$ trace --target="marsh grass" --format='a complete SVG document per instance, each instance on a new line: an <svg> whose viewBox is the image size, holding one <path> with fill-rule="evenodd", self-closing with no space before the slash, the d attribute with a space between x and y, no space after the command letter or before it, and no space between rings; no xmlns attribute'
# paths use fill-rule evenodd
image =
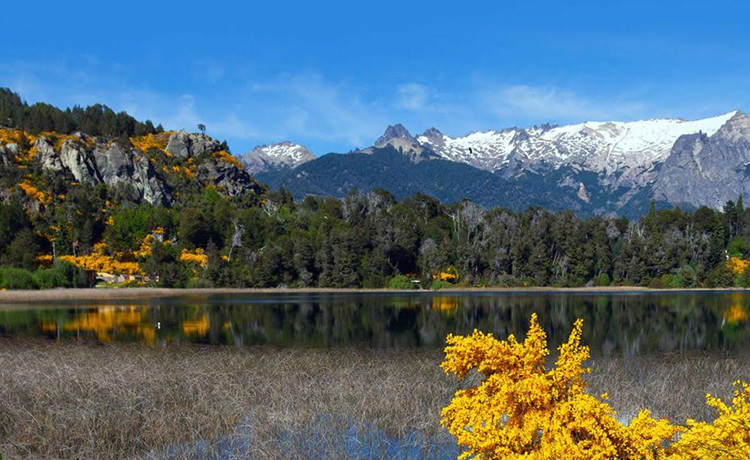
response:
<svg viewBox="0 0 750 460"><path fill-rule="evenodd" d="M457 452L449 435L439 427L440 412L460 384L440 371L441 351L241 348L185 346L155 349L140 345L99 345L6 340L0 342L0 450L7 459L115 459L242 458L275 459L327 458L455 458ZM750 360L747 356L678 355L663 357L621 359L597 358L590 381L593 393L609 392L611 403L623 419L631 418L642 407L651 408L656 415L678 421L714 417L703 402L707 391L724 397L730 393L732 380L747 378Z"/></svg>

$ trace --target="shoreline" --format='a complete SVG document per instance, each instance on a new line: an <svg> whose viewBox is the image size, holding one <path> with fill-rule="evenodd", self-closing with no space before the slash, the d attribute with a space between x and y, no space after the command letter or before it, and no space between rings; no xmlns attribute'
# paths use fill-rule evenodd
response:
<svg viewBox="0 0 750 460"><path fill-rule="evenodd" d="M489 287L462 288L435 290L402 290L383 288L378 289L338 288L153 288L149 287L123 288L85 288L79 289L69 288L42 290L18 290L0 291L0 304L82 300L103 300L157 298L162 297L200 295L214 295L319 294L424 294L441 295L479 293L590 293L595 294L618 293L668 293L691 292L742 292L750 290L746 288L696 288L674 289L658 289L636 286L614 286L610 287L576 287L572 288L558 287L495 288Z"/></svg>

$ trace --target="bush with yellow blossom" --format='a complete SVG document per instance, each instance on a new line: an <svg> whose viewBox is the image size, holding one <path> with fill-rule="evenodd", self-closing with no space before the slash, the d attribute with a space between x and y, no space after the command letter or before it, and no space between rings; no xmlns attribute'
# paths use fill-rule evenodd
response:
<svg viewBox="0 0 750 460"><path fill-rule="evenodd" d="M750 265L750 261L737 257L732 256L728 259L726 263L727 269L734 274L741 274L745 272Z"/></svg>
<svg viewBox="0 0 750 460"><path fill-rule="evenodd" d="M492 335L477 331L466 337L449 335L443 370L463 378L474 369L485 378L478 385L457 392L449 405L442 411L442 422L464 449L460 459L546 460L561 459L571 460L612 459L624 460L699 459L750 459L750 386L739 383L732 408L709 396L709 403L719 410L720 416L713 424L689 422L687 427L672 425L668 420L656 420L644 409L626 426L616 419L614 410L606 403L607 395L598 398L587 393L584 375L591 370L582 366L589 359L589 348L581 344L582 320L577 321L568 341L559 348L559 356L553 368L547 370L546 361L548 354L546 335L533 315L526 339L521 343L512 335L505 341L496 340Z"/></svg>

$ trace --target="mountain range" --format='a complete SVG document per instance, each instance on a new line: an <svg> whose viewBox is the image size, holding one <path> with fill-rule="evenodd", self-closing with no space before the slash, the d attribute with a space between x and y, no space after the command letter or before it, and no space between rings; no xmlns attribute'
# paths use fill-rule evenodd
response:
<svg viewBox="0 0 750 460"><path fill-rule="evenodd" d="M330 154L315 158L305 147L289 142L258 148L241 159L259 179L273 187L283 186L298 198L310 193L343 196L351 189L385 188L398 197L419 191L452 203L466 197L485 206L501 205L515 210L537 205L555 209L569 208L587 214L614 214L641 215L653 200L662 206L698 207L705 205L716 209L750 190L750 183L746 179L750 171L750 118L738 110L720 115L699 120L662 119L628 122L589 122L564 126L548 125L475 132L462 137L451 137L432 127L416 137L400 124L389 126L371 147L343 154Z"/></svg>
<svg viewBox="0 0 750 460"><path fill-rule="evenodd" d="M661 207L697 208L704 205L716 209L750 191L750 117L737 110L701 120L661 119L627 122L589 122L563 126L546 125L475 132L454 138L433 127L415 136L399 123L391 126L369 147L342 154L332 153L318 157L302 145L290 141L260 146L245 155L232 156L227 144L201 134L165 130L148 120L141 122L123 112L117 113L102 105L61 110L45 103L29 105L9 89L0 89L0 166L0 197L23 196L28 207L42 207L65 195L61 182L107 188L118 201L169 206L180 205L208 188L238 199L263 194L263 183L275 189L282 186L299 200L310 194L343 197L355 188L365 192L375 188L387 190L398 199L417 193L429 194L449 204L467 198L485 207L499 206L515 210L537 205L552 210L571 209L583 215L626 215L634 218L647 212L652 202Z"/></svg>

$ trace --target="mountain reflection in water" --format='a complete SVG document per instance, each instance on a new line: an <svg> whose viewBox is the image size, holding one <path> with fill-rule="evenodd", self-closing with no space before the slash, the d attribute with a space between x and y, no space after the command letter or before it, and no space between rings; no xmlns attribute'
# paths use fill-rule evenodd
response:
<svg viewBox="0 0 750 460"><path fill-rule="evenodd" d="M509 334L523 335L531 314L536 312L549 336L551 345L556 346L566 339L575 318L584 318L584 338L595 353L632 355L658 351L714 350L737 349L750 344L748 317L750 294L743 292L594 293L500 293L479 292L454 294L436 293L392 294L331 294L227 295L183 296L115 302L44 303L19 307L4 307L0 312L0 334L13 337L45 337L58 340L74 339L107 342L143 342L153 345L192 343L302 347L362 346L383 348L442 347L447 333L467 333L476 328L503 338Z"/></svg>

